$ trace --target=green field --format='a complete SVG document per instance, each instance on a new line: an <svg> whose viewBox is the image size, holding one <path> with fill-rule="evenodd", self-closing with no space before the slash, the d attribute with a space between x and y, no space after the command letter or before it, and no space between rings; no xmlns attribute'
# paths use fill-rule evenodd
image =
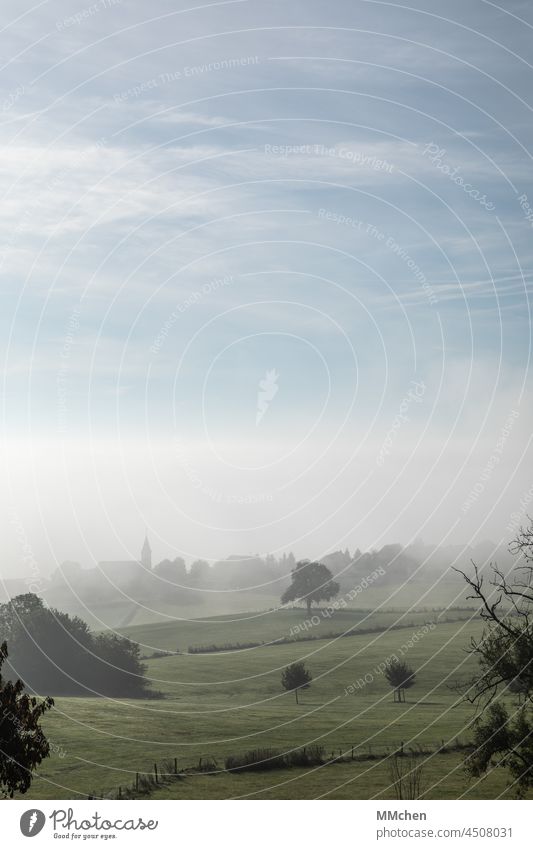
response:
<svg viewBox="0 0 533 849"><path fill-rule="evenodd" d="M90 599L85 602L71 592L55 593L48 600L51 606L81 618L88 623L93 630L121 629L131 625L142 625L152 623L170 624L178 620L200 619L209 616L224 616L230 614L252 611L258 611L279 605L279 593L275 594L262 593L246 590L240 591L233 590L215 592L203 591L196 594L194 603L182 603L162 598L138 600L133 601L121 595L112 593L108 599Z"/></svg>
<svg viewBox="0 0 533 849"><path fill-rule="evenodd" d="M276 641L293 638L306 640L347 633L355 627L359 630L382 629L405 629L414 628L426 622L441 622L472 617L472 611L463 608L449 609L445 612L426 610L409 611L389 609L375 612L367 609L339 610L329 615L327 609L313 609L309 616L303 607L294 609L272 610L169 622L157 622L124 628L119 631L140 644L143 656L150 656L154 651L162 650L186 652L190 646L207 646L214 644L222 647L228 644L260 642L275 645Z"/></svg>
<svg viewBox="0 0 533 849"><path fill-rule="evenodd" d="M284 798L313 799L353 799L394 798L388 766L385 760L370 762L324 766L311 769L295 769L264 773L257 773L213 775L196 775L152 793L151 798L158 799L247 799L277 799ZM506 777L502 770L494 770L491 774L479 781L471 781L465 776L460 755L432 755L422 759L424 791L420 798L459 799L513 798L512 792L508 791Z"/></svg>
<svg viewBox="0 0 533 849"><path fill-rule="evenodd" d="M377 633L208 654L180 654L150 660L146 663L153 687L165 694L163 699L144 701L60 698L43 723L55 753L44 764L30 791L31 798L73 798L89 794L111 793L132 783L136 773L151 772L154 762L177 758L179 771L197 766L200 758L214 759L216 775L190 775L156 791L155 798L222 798L256 794L265 798L366 798L381 794L392 796L386 763L382 760L349 762L312 768L240 774L220 773L225 756L260 747L287 751L314 743L324 747L327 756L343 754L382 754L400 744L431 749L458 738L467 742L473 713L452 688L455 681L467 678L472 670L470 657L465 650L471 635L481 633L478 620L439 624L408 648L404 656L417 671L417 684L408 692L406 704L395 704L383 675L373 674L374 680L348 695L344 689L369 673L388 656L399 651L422 626ZM429 755L424 769L428 798L450 798L465 794L483 798L505 793L506 777L501 771L469 786L461 768L459 753ZM301 611L284 612L246 619L247 624L210 621L199 626L197 642L232 640L244 641L253 633L256 639L272 639L272 634L284 633L295 615L301 617ZM161 624L128 630L152 647L175 646L177 639L184 646L196 625L169 622L166 635ZM301 694L300 704L280 687L280 672L289 662L304 659L314 677L311 688ZM345 610L327 623L328 630L346 630L360 614ZM423 612L419 622L429 619Z"/></svg>

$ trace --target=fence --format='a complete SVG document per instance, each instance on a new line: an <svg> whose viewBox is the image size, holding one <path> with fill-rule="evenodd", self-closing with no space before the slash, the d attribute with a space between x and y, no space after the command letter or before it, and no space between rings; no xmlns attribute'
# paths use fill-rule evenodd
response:
<svg viewBox="0 0 533 849"><path fill-rule="evenodd" d="M469 750L473 745L456 738L452 741L435 741L421 744L414 748L405 746L403 741L393 744L363 745L351 744L344 749L324 751L320 761L315 757L306 764L306 747L285 754L270 750L257 750L239 755L230 754L224 760L225 766L219 766L215 755L205 754L200 756L197 764L178 769L178 758L169 758L160 763L154 762L151 772L137 772L131 785L122 785L106 794L89 794L88 799L131 799L140 798L150 795L155 791L174 782L182 781L189 777L200 774L216 775L243 772L251 769L258 770L286 769L299 765L303 766L313 764L325 767L343 763L385 760L392 757L402 757L406 756L425 757ZM260 760L252 757L256 752Z"/></svg>

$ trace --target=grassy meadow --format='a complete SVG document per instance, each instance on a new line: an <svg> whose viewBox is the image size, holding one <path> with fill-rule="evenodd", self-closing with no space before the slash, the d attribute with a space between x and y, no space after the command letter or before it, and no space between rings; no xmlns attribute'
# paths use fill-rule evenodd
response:
<svg viewBox="0 0 533 849"><path fill-rule="evenodd" d="M432 750L444 743L468 740L473 709L462 701L452 685L472 673L471 659L465 649L472 634L480 634L480 622L465 611L448 611L447 616L470 617L461 622L438 621L438 614L369 613L343 610L318 625L312 631L345 632L352 626L385 628L379 632L205 654L181 654L147 659L146 664L153 688L165 697L146 701L60 698L43 723L54 752L42 765L30 791L31 798L73 798L116 791L133 783L136 773L147 773L167 759L177 759L178 771L197 767L201 759L211 761L211 774L190 775L154 790L153 798L232 798L242 796L266 798L370 798L378 795L393 797L385 760L357 760L360 755L379 755L400 745ZM142 643L145 652L179 646L185 653L188 644L259 641L272 642L306 618L302 609L207 621L200 624L178 622L128 628L129 635ZM506 776L500 771L477 783L468 783L462 770L460 752L425 755L424 780L428 798L491 797L506 793ZM270 748L285 752L314 744L323 747L326 758L355 755L355 760L304 769L296 768L264 772L223 773L224 757L257 748ZM417 672L417 679L404 704L393 703L392 692L378 666L393 653L401 654ZM311 688L301 693L298 706L293 694L281 690L280 676L284 666L303 659L314 677ZM433 620L439 624L420 637L424 622ZM389 626L408 622L410 627L392 631ZM366 684L353 687L366 674Z"/></svg>
<svg viewBox="0 0 533 849"><path fill-rule="evenodd" d="M472 611L462 608L444 611L427 609L410 611L390 609L377 611L365 609L338 610L329 615L327 608L313 608L310 615L302 608L276 609L247 613L236 613L189 620L185 619L172 622L157 622L120 629L120 633L140 644L142 656L148 657L159 650L187 652L190 647L207 647L215 645L221 648L228 645L243 645L262 642L273 647L278 643L290 639L309 641L349 633L354 629L364 631L393 629L402 630L417 627L427 622L441 622L472 617Z"/></svg>

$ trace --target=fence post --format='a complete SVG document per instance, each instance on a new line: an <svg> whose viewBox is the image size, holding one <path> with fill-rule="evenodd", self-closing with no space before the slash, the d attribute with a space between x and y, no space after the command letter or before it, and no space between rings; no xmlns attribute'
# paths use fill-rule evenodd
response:
<svg viewBox="0 0 533 849"><path fill-rule="evenodd" d="M177 757L175 757L174 760L174 772L176 775L178 771L177 766Z"/></svg>
<svg viewBox="0 0 533 849"><path fill-rule="evenodd" d="M351 760L355 759L354 758L354 747L352 744L351 751Z"/></svg>
<svg viewBox="0 0 533 849"><path fill-rule="evenodd" d="M138 792L139 784L139 773L137 772L136 771L135 788L136 792Z"/></svg>
<svg viewBox="0 0 533 849"><path fill-rule="evenodd" d="M154 770L155 782L157 785L158 781L158 772L157 763L154 763Z"/></svg>

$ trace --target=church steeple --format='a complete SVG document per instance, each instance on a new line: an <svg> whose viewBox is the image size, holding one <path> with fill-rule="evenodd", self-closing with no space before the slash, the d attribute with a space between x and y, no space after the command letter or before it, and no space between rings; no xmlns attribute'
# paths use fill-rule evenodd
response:
<svg viewBox="0 0 533 849"><path fill-rule="evenodd" d="M151 571L152 565L152 553L148 538L146 534L141 553L141 562L144 568Z"/></svg>

